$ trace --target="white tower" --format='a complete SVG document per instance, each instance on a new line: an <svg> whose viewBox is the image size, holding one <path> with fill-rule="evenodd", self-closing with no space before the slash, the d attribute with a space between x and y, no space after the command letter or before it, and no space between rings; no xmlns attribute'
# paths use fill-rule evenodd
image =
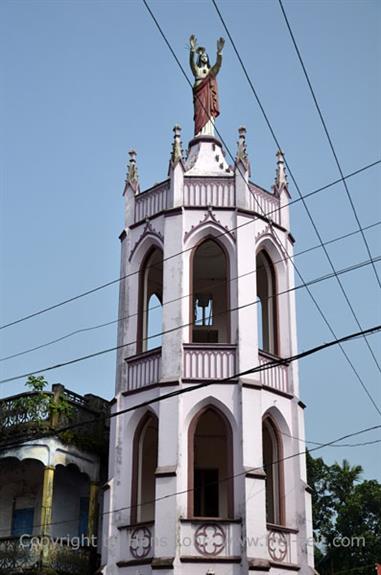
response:
<svg viewBox="0 0 381 575"><path fill-rule="evenodd" d="M135 152L131 152L125 191L125 229L121 235L121 272L118 345L116 393L112 410L133 409L112 419L109 480L105 492L102 574L146 575L160 570L163 574L200 575L287 574L297 571L303 575L313 573L313 552L310 495L308 491L304 455L294 455L304 451L304 405L299 399L298 367L296 363L242 376L236 375L278 357L289 357L297 352L295 305L293 266L290 261L294 242L289 230L288 190L283 153L278 151L276 179L270 193L251 182L244 127L240 129L235 166L229 167L221 143L212 136L200 135L190 141L187 156L183 158L179 127L175 127L168 178L144 192L140 191ZM168 393L176 391L180 394L159 400ZM208 382L210 386L198 388L198 384Z"/></svg>

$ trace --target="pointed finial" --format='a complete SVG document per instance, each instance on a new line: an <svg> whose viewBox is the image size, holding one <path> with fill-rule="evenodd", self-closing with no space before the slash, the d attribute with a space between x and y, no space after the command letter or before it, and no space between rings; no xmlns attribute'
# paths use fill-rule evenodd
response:
<svg viewBox="0 0 381 575"><path fill-rule="evenodd" d="M174 166L180 161L182 161L183 157L182 145L181 138L181 128L179 125L175 125L173 129L174 135L174 139L172 145L171 161L173 166Z"/></svg>
<svg viewBox="0 0 381 575"><path fill-rule="evenodd" d="M129 152L130 159L129 159L127 176L126 183L129 184L136 194L139 190L139 179L137 166L136 161L136 155L137 157L136 151L132 149Z"/></svg>
<svg viewBox="0 0 381 575"><path fill-rule="evenodd" d="M284 186L288 186L286 170L285 165L284 153L282 150L278 150L276 154L277 160L277 165L275 181L275 187L279 190Z"/></svg>
<svg viewBox="0 0 381 575"><path fill-rule="evenodd" d="M246 170L250 169L249 159L248 158L246 144L246 128L242 126L239 129L239 139L237 143L236 164L242 162Z"/></svg>

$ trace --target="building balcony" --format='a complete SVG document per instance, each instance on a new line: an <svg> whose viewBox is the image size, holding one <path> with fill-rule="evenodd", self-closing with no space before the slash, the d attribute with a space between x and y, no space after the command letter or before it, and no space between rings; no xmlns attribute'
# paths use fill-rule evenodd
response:
<svg viewBox="0 0 381 575"><path fill-rule="evenodd" d="M278 365L259 372L260 380L263 386L268 387L282 393L291 394L292 392L289 377L289 367L285 365ZM259 366L264 366L270 362L280 358L278 357L263 351L259 351L258 358L258 362Z"/></svg>
<svg viewBox="0 0 381 575"><path fill-rule="evenodd" d="M52 385L52 391L37 391L27 392L5 398L0 400L0 447L12 440L21 440L28 441L39 435L54 431L66 425L97 419L97 421L79 428L70 432L60 434L60 439L65 443L71 443L80 448L100 454L106 453L107 449L108 437L105 421L100 415L107 415L109 407L108 402L96 396L89 394L82 396L71 391L59 384Z"/></svg>
<svg viewBox="0 0 381 575"><path fill-rule="evenodd" d="M241 520L228 520L208 518L204 518L186 519L181 519L181 531L180 542L181 540L180 559L182 563L189 563L209 562L212 560L229 563L241 563Z"/></svg>
<svg viewBox="0 0 381 575"><path fill-rule="evenodd" d="M128 384L127 389L128 392L136 391L158 383L161 377L161 347L135 355L126 359L128 376L127 377Z"/></svg>
<svg viewBox="0 0 381 575"><path fill-rule="evenodd" d="M20 575L26 573L33 575L42 575L46 572L50 574L54 572L60 575L90 575L96 572L99 561L95 548L89 546L83 547L68 544L65 540L53 539L47 536L21 537L12 537L0 538L0 573L7 575Z"/></svg>
<svg viewBox="0 0 381 575"><path fill-rule="evenodd" d="M298 560L298 543L297 538L298 530L276 525L268 524L267 527L267 541L268 553L272 564L281 567L296 565Z"/></svg>
<svg viewBox="0 0 381 575"><path fill-rule="evenodd" d="M154 530L154 522L152 521L128 525L121 525L117 527L121 534L121 547L124 551L123 558L118 564L118 567L126 567L141 564L151 564L153 558L155 537Z"/></svg>
<svg viewBox="0 0 381 575"><path fill-rule="evenodd" d="M189 344L184 344L183 348L184 352L183 361L183 379L192 381L216 379L222 379L232 377L236 372L236 346L231 344L200 344L193 343Z"/></svg>

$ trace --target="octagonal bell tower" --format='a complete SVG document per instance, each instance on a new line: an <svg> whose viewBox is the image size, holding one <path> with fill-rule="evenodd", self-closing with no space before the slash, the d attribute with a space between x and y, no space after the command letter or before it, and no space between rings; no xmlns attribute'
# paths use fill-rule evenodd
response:
<svg viewBox="0 0 381 575"><path fill-rule="evenodd" d="M269 192L252 182L244 128L240 128L235 163L229 166L221 142L214 136L214 121L219 112L215 78L222 60L220 38L216 63L195 86L195 135L183 155L180 128L175 127L167 179L144 191L140 190L136 153L131 151L125 190L125 228L121 235L121 270L116 387L113 411L129 410L111 420L109 481L105 486L102 574L146 575L159 571L167 575L242 575L254 571L260 574L280 575L298 571L304 575L313 574L312 518L304 455L294 455L304 451L304 406L299 397L298 368L296 362L242 375L251 369L297 353L294 283L292 259L294 240L290 233L288 200L289 196L283 153L278 151L275 183ZM191 62L201 70L203 50L191 45Z"/></svg>

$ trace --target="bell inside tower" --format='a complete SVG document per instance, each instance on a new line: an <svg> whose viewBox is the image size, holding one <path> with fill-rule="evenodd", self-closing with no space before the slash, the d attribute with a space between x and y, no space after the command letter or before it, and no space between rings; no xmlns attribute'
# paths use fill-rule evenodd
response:
<svg viewBox="0 0 381 575"><path fill-rule="evenodd" d="M196 343L229 343L228 288L228 281L227 258L224 251L217 242L211 239L206 239L196 250L193 260L193 318L192 341Z"/></svg>

